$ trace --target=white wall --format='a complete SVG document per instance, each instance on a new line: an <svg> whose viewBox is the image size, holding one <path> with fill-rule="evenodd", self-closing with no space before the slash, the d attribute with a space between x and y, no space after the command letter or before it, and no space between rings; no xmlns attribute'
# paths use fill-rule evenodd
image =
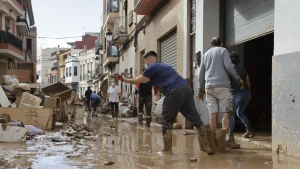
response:
<svg viewBox="0 0 300 169"><path fill-rule="evenodd" d="M66 61L65 68L66 69L68 68L68 76L66 76L65 81L65 83L72 83L77 82L77 84L80 80L80 64L78 58L79 57L77 57L71 56L73 57L68 57ZM74 69L75 65L77 68L77 76L74 75ZM70 74L70 70L69 68L71 68L71 77ZM64 71L67 72L66 70Z"/></svg>
<svg viewBox="0 0 300 169"><path fill-rule="evenodd" d="M52 56L51 58L51 53L55 52L55 51L59 52L59 50L65 50L69 48L44 48L46 49L39 48L37 52L37 62L36 69L37 73L40 71L39 79L37 79L37 83L41 83L48 84L48 78L47 74L52 73L48 71L53 66L52 59L56 56Z"/></svg>
<svg viewBox="0 0 300 169"><path fill-rule="evenodd" d="M274 55L278 55L286 53L291 53L297 51L299 51L300 41L300 23L298 22L297 22L300 16L299 8L300 2L300 1L296 0L276 0L275 3L275 25L274 30L275 28L274 41Z"/></svg>

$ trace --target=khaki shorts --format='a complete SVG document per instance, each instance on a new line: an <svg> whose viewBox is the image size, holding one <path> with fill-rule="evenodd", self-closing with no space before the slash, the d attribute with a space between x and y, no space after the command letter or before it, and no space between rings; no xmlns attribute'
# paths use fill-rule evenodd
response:
<svg viewBox="0 0 300 169"><path fill-rule="evenodd" d="M207 107L210 113L216 113L220 112L223 113L228 112L232 112L232 102L231 93L229 88L208 88L210 89L206 89L206 93Z"/></svg>

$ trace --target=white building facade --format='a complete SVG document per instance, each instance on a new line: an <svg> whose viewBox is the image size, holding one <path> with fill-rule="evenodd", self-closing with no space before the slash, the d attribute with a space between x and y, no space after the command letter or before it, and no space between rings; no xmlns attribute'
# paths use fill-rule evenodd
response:
<svg viewBox="0 0 300 169"><path fill-rule="evenodd" d="M91 90L96 91L96 92L99 91L98 87L93 85L93 80L99 72L99 65L98 67L96 66L95 57L96 57L95 52L95 48L93 48L89 50L85 50L80 53L79 54L80 72L80 81L78 86L80 98L83 94L84 97L84 94L88 87L91 87Z"/></svg>
<svg viewBox="0 0 300 169"><path fill-rule="evenodd" d="M80 75L79 66L80 68L79 61L79 54L75 54L73 55L68 55L66 60L65 61L65 81L66 85L73 89L78 90L78 84L80 80Z"/></svg>
<svg viewBox="0 0 300 169"><path fill-rule="evenodd" d="M37 83L41 85L45 85L50 83L48 76L51 72L51 69L53 65L53 63L52 61L56 59L56 55L59 51L60 50L67 50L67 48L63 48L56 47L58 48L49 48L41 49L43 48L38 49L37 54L37 60L36 69L38 77L37 79ZM49 71L50 68L50 73Z"/></svg>

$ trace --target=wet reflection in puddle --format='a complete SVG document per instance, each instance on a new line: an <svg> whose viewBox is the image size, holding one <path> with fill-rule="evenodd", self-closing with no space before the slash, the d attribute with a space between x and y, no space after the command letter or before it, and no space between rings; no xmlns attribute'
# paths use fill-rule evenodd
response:
<svg viewBox="0 0 300 169"><path fill-rule="evenodd" d="M213 156L208 156L204 153L199 151L199 147L197 137L194 132L179 130L174 131L173 138L173 155L159 155L155 152L162 150L163 145L161 129L158 125L154 125L150 128L137 125L136 119L119 119L119 121L114 121L104 116L96 118L86 117L81 121L96 129L97 141L89 140L84 140L76 141L60 135L60 133L49 133L45 136L41 136L36 139L26 142L26 144L10 144L2 143L0 146L0 164L6 168L12 168L18 166L22 166L18 168L49 169L78 169L119 168L129 169L134 168L141 169L145 168L162 169L180 168L211 169L252 169L256 168L263 169L282 169L280 168L294 169L299 168L300 162L272 157L270 150L242 143L242 149L229 151L222 153L217 153ZM63 140L62 142L52 142L52 138L59 138ZM114 162L114 164L108 165L104 165L105 162ZM196 159L190 160L192 158Z"/></svg>

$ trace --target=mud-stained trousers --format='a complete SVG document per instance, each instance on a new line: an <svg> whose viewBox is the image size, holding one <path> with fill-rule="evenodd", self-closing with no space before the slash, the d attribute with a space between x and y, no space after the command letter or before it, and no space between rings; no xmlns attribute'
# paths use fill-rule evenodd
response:
<svg viewBox="0 0 300 169"><path fill-rule="evenodd" d="M146 121L147 123L151 123L151 119L152 119L151 115L152 103L152 95L148 96L139 96L139 108L138 119L139 121L143 121L144 107L145 105L146 115Z"/></svg>
<svg viewBox="0 0 300 169"><path fill-rule="evenodd" d="M196 107L192 90L188 85L171 90L166 96L163 102L162 119L162 131L164 136L168 130L172 130L173 124L175 120L178 113L181 112L183 116L191 122L197 128L204 125L196 108Z"/></svg>

